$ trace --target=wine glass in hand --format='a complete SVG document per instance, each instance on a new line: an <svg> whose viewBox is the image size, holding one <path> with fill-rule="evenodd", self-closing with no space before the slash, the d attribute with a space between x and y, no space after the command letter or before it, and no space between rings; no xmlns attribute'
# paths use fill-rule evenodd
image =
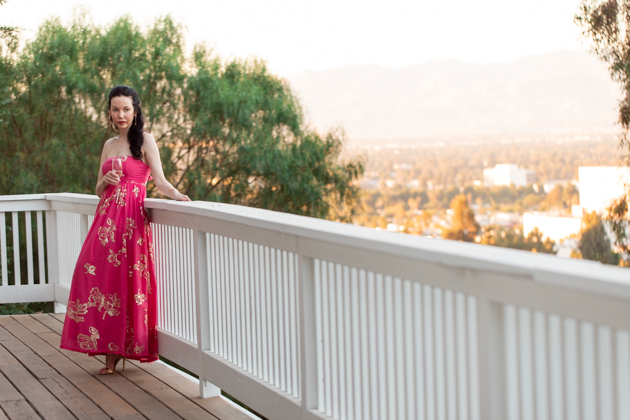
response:
<svg viewBox="0 0 630 420"><path fill-rule="evenodd" d="M122 159L117 157L113 159L112 164L112 169L120 178L123 174L122 163Z"/></svg>

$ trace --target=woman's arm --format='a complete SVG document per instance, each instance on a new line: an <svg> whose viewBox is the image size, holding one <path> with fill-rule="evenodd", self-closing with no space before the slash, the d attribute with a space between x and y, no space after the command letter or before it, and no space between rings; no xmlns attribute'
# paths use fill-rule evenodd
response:
<svg viewBox="0 0 630 420"><path fill-rule="evenodd" d="M102 167L107 158L108 151L110 146L111 138L104 145L98 170L98 177L97 184L95 190L96 195L100 197L103 191L107 185L115 185L120 182L120 178L114 171L110 171L103 175L102 171Z"/></svg>
<svg viewBox="0 0 630 420"><path fill-rule="evenodd" d="M173 199L180 201L191 201L189 197L180 193L166 179L163 172L159 150L156 142L152 135L145 132L144 135L144 139L142 148L144 152L147 162L151 170L154 182L158 190L163 194Z"/></svg>

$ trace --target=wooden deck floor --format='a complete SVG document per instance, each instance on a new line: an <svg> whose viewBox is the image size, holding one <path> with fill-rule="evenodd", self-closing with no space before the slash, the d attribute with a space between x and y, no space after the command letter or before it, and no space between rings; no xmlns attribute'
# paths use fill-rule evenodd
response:
<svg viewBox="0 0 630 420"><path fill-rule="evenodd" d="M104 357L93 358L82 354L59 349L60 337L63 324L63 316L50 314L37 315L0 316L0 419L138 419L249 419L251 418L219 397L204 399L198 398L198 385L161 363L143 364L128 361L126 371L109 375L97 375L97 371L104 366Z"/></svg>

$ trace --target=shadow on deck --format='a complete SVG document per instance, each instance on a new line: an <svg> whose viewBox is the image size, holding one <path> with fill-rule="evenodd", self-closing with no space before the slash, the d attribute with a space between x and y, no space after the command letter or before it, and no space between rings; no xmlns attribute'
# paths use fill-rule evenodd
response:
<svg viewBox="0 0 630 420"><path fill-rule="evenodd" d="M109 375L97 375L98 370L104 366L104 357L89 357L82 354L59 349L60 337L63 325L63 314L38 314L34 315L0 316L0 419L124 419L251 419L221 397L199 399L197 384L160 362L147 364L128 361L126 371Z"/></svg>

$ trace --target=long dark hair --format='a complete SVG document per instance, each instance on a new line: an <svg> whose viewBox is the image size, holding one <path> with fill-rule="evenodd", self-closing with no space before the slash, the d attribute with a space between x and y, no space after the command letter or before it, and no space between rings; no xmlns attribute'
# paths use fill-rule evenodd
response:
<svg viewBox="0 0 630 420"><path fill-rule="evenodd" d="M111 102L112 98L121 96L130 97L132 100L132 104L136 115L130 126L127 136L131 152L134 158L138 160L142 160L143 129L145 122L140 100L137 92L131 87L123 85L118 85L109 91L108 106L108 111L111 107ZM110 126L114 132L118 132L119 130L110 118Z"/></svg>

